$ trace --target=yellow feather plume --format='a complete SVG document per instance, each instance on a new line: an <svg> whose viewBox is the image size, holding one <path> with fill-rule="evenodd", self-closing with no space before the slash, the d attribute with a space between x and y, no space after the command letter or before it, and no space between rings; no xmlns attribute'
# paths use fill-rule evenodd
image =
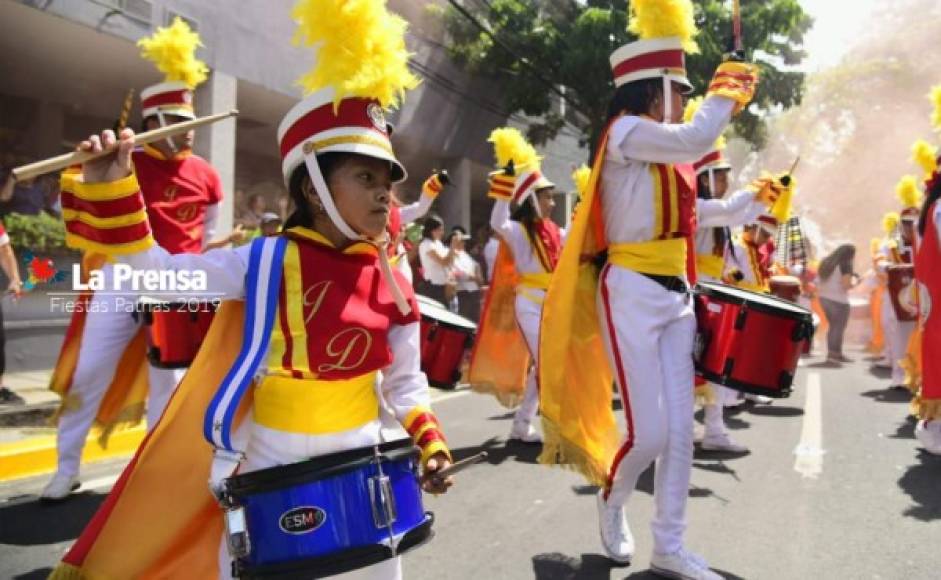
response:
<svg viewBox="0 0 941 580"><path fill-rule="evenodd" d="M941 132L941 83L932 88L930 97L934 107L934 110L932 116L932 125L936 131Z"/></svg>
<svg viewBox="0 0 941 580"><path fill-rule="evenodd" d="M892 234L896 229L899 223L900 219L899 213L895 212L889 212L884 215L882 222L883 230L887 236Z"/></svg>
<svg viewBox="0 0 941 580"><path fill-rule="evenodd" d="M695 116L702 104L704 99L702 95L689 100L684 110L684 123L690 123ZM720 134L713 147L713 150L724 150L727 145L726 138Z"/></svg>
<svg viewBox="0 0 941 580"><path fill-rule="evenodd" d="M407 24L402 18L389 12L386 7L386 0L298 0L290 15L299 24L294 36L294 43L317 48L317 57L315 66L297 82L307 94L332 86L336 89L335 104L348 97L375 98L383 108L397 107L406 91L417 86L420 80L408 70L409 54L404 40Z"/></svg>
<svg viewBox="0 0 941 580"><path fill-rule="evenodd" d="M912 160L920 166L925 173L926 178L930 177L937 168L937 149L924 140L918 139L912 147Z"/></svg>
<svg viewBox="0 0 941 580"><path fill-rule="evenodd" d="M139 40L137 44L140 48L142 57L153 62L156 66L165 76L165 81L180 81L186 83L190 88L194 88L206 80L209 69L205 63L195 58L196 49L202 45L198 34L192 30L183 19L177 16L169 27L159 27L151 37Z"/></svg>
<svg viewBox="0 0 941 580"><path fill-rule="evenodd" d="M870 244L870 255L874 257L878 254L881 246L881 242L880 238L872 237Z"/></svg>
<svg viewBox="0 0 941 580"><path fill-rule="evenodd" d="M578 195L584 198L591 176L591 169L585 164L583 164L572 173L572 178L575 184Z"/></svg>
<svg viewBox="0 0 941 580"><path fill-rule="evenodd" d="M691 54L699 53L699 48L693 37L698 33L694 17L694 8L691 0L630 0L631 16L627 30L637 35L641 39L647 39L667 37L679 37L682 41L684 50Z"/></svg>
<svg viewBox="0 0 941 580"><path fill-rule="evenodd" d="M896 187L896 195L904 208L918 208L921 204L921 191L919 190L915 176L907 175L902 177Z"/></svg>
<svg viewBox="0 0 941 580"><path fill-rule="evenodd" d="M517 174L524 170L538 169L541 158L537 153L535 149L517 129L508 127L494 129L487 141L493 143L497 167L504 167L512 160Z"/></svg>

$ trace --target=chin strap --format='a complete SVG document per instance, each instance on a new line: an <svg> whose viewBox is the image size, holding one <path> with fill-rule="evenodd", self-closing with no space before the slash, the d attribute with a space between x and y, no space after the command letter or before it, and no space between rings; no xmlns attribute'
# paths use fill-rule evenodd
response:
<svg viewBox="0 0 941 580"><path fill-rule="evenodd" d="M388 249L391 243L387 232L380 240L368 241L377 248L379 255L380 267L382 274L388 285L399 312L404 316L411 314L412 310L394 275L388 256Z"/></svg>
<svg viewBox="0 0 941 580"><path fill-rule="evenodd" d="M663 91L664 113L664 118L663 123L670 125L672 117L672 96L671 81L669 77L663 75Z"/></svg>
<svg viewBox="0 0 941 580"><path fill-rule="evenodd" d="M174 156L179 152L179 148L176 146L171 137L166 137L165 141L169 148L171 152ZM156 114L159 123L162 128L167 126L164 116L162 112L158 110Z"/></svg>
<svg viewBox="0 0 941 580"><path fill-rule="evenodd" d="M399 311L403 316L411 314L412 310L396 280L388 256L388 247L391 242L387 232L379 239L373 240L359 234L343 219L335 205L322 172L317 162L315 153L305 154L305 163L316 193L321 201L325 211L332 222L349 240L365 242L373 246L378 250L381 272L388 286Z"/></svg>

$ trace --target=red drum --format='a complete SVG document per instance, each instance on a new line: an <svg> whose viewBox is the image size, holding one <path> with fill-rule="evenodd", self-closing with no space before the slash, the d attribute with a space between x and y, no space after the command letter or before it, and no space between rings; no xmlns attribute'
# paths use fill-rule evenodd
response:
<svg viewBox="0 0 941 580"><path fill-rule="evenodd" d="M797 277L786 275L778 275L770 277L770 290L771 294L779 298L795 303L799 300L801 293L801 282Z"/></svg>
<svg viewBox="0 0 941 580"><path fill-rule="evenodd" d="M467 349L472 345L476 331L476 324L469 320L451 312L431 300L420 300L419 305L421 313L421 368L426 374L430 385L442 388L454 388L461 378L461 366Z"/></svg>
<svg viewBox="0 0 941 580"><path fill-rule="evenodd" d="M898 264L888 266L888 288L892 305L898 321L913 321L917 320L918 309L915 298L915 279L914 266L910 264Z"/></svg>
<svg viewBox="0 0 941 580"><path fill-rule="evenodd" d="M789 397L796 368L805 343L813 338L812 312L800 306L774 297L718 284L700 283L695 290L698 333L694 355L698 374L707 380L743 392L782 398Z"/></svg>
<svg viewBox="0 0 941 580"><path fill-rule="evenodd" d="M139 306L147 332L148 348L148 358L155 367L172 369L188 367L195 358L210 327L215 311L215 306L208 302L195 301L189 302L169 302L142 296L139 301Z"/></svg>

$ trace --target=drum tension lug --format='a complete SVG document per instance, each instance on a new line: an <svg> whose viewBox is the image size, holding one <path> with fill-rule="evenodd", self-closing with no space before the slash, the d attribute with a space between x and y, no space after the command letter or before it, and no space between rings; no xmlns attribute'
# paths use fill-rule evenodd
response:
<svg viewBox="0 0 941 580"><path fill-rule="evenodd" d="M722 384L728 384L734 367L735 361L733 358L727 358L725 361L722 373L723 381L722 379Z"/></svg>
<svg viewBox="0 0 941 580"><path fill-rule="evenodd" d="M745 326L748 314L748 306L745 304L743 304L736 317L734 325L734 330L742 330Z"/></svg>

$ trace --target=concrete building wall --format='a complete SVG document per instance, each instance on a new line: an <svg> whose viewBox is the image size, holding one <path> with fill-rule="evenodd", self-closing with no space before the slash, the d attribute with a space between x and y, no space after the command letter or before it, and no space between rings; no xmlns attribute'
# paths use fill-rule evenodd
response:
<svg viewBox="0 0 941 580"><path fill-rule="evenodd" d="M236 124L226 122L197 134L197 149L222 170L227 192L242 191L244 198L232 201L240 207L250 192L265 194L270 209L276 209L278 197L284 196L276 147L276 127L283 115L302 95L294 81L313 65L313 51L290 43L295 27L289 16L294 0L22 0L0 7L0 42L20 20L41 30L9 43L35 43L37 51L17 51L17 59L4 59L0 74L16 81L0 88L0 104L8 97L39 101L42 113L32 104L34 127L24 128L29 156L50 156L92 131L111 125L128 87L141 88L162 80L157 70L140 59L133 43L177 14L195 22L204 44L198 54L216 74L197 95L197 108L203 114L237 105L241 113ZM411 22L407 42L423 84L410 93L402 109L389 116L397 128L393 139L397 153L409 169L410 178L397 192L406 202L417 196L421 183L433 169L447 169L460 178L434 206L449 224L476 226L486 222L490 205L485 197L487 172L492 168L492 152L485 138L493 128L507 123L508 116L492 83L469 74L450 61L442 42L440 26L428 13L428 6L443 1L390 0L390 7ZM586 156L573 136L564 134L544 148L544 171L565 191L571 190L570 172ZM109 6L150 7L149 22ZM512 122L525 125L527 121L515 115Z"/></svg>

